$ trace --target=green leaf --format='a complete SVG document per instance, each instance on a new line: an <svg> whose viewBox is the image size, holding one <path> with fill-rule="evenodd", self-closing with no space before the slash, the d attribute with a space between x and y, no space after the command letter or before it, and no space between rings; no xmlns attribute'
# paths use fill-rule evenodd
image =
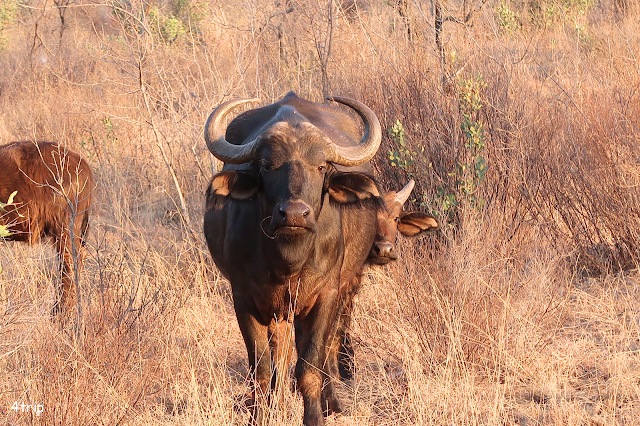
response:
<svg viewBox="0 0 640 426"><path fill-rule="evenodd" d="M10 195L6 204L6 205L10 205L13 204L13 200L18 191L16 190Z"/></svg>
<svg viewBox="0 0 640 426"><path fill-rule="evenodd" d="M5 225L0 225L0 238L4 238L13 235L13 233L9 231L7 226Z"/></svg>

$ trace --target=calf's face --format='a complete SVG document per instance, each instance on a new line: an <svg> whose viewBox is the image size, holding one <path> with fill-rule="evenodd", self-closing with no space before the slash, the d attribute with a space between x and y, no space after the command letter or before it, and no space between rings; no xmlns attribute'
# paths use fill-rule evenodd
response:
<svg viewBox="0 0 640 426"><path fill-rule="evenodd" d="M416 211L403 211L403 206L410 194L415 182L411 179L408 184L401 190L388 192L384 197L384 202L386 209L379 209L377 215L377 230L375 240L369 255L369 259L373 264L384 265L397 259L396 241L398 232L408 237L416 236L424 232L438 227L437 221L431 216L425 213Z"/></svg>

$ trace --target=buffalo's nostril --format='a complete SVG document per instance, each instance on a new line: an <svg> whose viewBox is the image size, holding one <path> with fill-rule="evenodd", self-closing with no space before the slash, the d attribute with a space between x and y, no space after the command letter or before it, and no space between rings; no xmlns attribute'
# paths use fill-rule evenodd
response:
<svg viewBox="0 0 640 426"><path fill-rule="evenodd" d="M303 202L299 201L288 201L278 208L278 213L285 224L289 226L307 226L308 217L311 215L311 208Z"/></svg>
<svg viewBox="0 0 640 426"><path fill-rule="evenodd" d="M394 245L390 243L386 242L376 243L375 248L377 248L378 254L380 256L388 257L392 257L394 252Z"/></svg>

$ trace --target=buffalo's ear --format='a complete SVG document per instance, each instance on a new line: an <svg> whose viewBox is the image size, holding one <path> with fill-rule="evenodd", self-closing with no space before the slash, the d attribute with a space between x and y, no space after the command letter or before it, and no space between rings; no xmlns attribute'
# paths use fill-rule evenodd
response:
<svg viewBox="0 0 640 426"><path fill-rule="evenodd" d="M227 170L216 175L212 180L209 188L207 192L207 198L211 195L215 195L224 197L228 197L237 200L247 200L253 197L257 191L257 181L255 177L247 173L233 170Z"/></svg>
<svg viewBox="0 0 640 426"><path fill-rule="evenodd" d="M408 212L402 212L400 215L400 219L398 223L398 231L404 235L410 237L416 236L422 232L439 227L437 221L431 216L425 213L413 211Z"/></svg>
<svg viewBox="0 0 640 426"><path fill-rule="evenodd" d="M348 204L372 198L377 198L381 196L374 180L366 175L361 173L339 172L331 176L328 191L333 201L344 204Z"/></svg>

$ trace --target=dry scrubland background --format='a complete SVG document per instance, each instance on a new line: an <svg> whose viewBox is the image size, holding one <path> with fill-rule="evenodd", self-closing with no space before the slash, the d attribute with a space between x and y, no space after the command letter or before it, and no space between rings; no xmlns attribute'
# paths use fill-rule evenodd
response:
<svg viewBox="0 0 640 426"><path fill-rule="evenodd" d="M56 256L49 246L1 245L0 257L0 424L66 425L121 424L242 425L248 418L237 399L247 391L245 350L234 318L228 285L211 263L201 233L205 188L217 164L209 156L202 137L203 122L216 104L235 96L257 96L268 103L292 89L317 102L326 94L350 95L372 106L388 131L376 161L378 176L388 189L397 189L411 176L418 180L413 206L436 213L443 224L441 232L416 241L402 240L402 258L396 265L372 270L357 303L354 325L357 370L354 381L341 387L349 411L343 416L331 417L328 424L601 425L635 424L640 416L640 289L635 269L640 259L640 27L635 0L411 1L397 4L375 0L353 4L311 0L263 1L132 0L99 5L81 0L0 2L0 142L27 139L56 140L86 156L98 178L86 266L79 280L83 318L63 328L50 320ZM300 424L303 404L290 392L282 410L274 410L272 424ZM9 410L14 402L44 405L41 417Z"/></svg>

